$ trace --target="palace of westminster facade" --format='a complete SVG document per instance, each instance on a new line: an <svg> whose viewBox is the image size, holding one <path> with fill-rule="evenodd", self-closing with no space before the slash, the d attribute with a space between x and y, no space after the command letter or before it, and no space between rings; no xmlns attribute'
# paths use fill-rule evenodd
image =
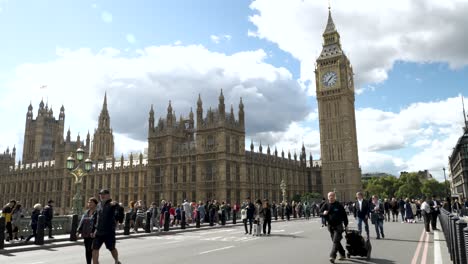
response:
<svg viewBox="0 0 468 264"><path fill-rule="evenodd" d="M143 200L147 204L164 199L177 203L185 199L196 201L210 199L226 200L232 203L242 202L246 197L267 198L273 201L281 201L282 197L280 186L282 179L286 184L286 198L291 199L294 195L309 192L325 193L334 189L341 200L350 200L361 187L357 146L354 107L354 89L352 69L349 61L342 51L338 33L329 12L328 22L323 36L324 40L322 53L317 60L316 77L320 129L321 161L313 161L311 154L308 158L303 144L300 155L281 152L259 145L256 150L252 142L249 151L245 151L245 118L244 105L241 98L236 116L232 108L227 113L222 90L219 96L218 107L204 112L202 99L199 95L195 114L191 110L188 116L177 119L169 101L166 117L155 120L153 105L150 109L148 123L148 154L130 155L127 159L114 157L114 141L106 95L92 141L90 134L83 141L79 136L72 142L69 129L64 140L65 108L61 107L57 120L52 110L41 101L36 118L33 118L33 108L30 104L27 111L22 160L16 164L16 149L6 150L0 157L0 203L4 204L11 199L19 200L25 208L30 208L37 202L44 203L49 199L54 200L59 213L70 213L74 193L73 178L65 167L67 157L78 148L83 148L93 161L94 169L83 178L82 193L83 198L97 195L98 190L104 187L110 189L113 199L126 204L132 200Z"/></svg>

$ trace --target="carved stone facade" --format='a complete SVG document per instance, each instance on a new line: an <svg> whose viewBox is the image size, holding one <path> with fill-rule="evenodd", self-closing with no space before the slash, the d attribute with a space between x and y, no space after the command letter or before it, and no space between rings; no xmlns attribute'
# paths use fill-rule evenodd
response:
<svg viewBox="0 0 468 264"><path fill-rule="evenodd" d="M347 201L354 200L355 193L362 188L361 183L361 170L359 164L356 129L355 112L354 104L355 100L355 96L353 76L353 70L349 60L342 50L340 40L340 35L336 29L330 11L326 28L323 34L323 48L320 55L317 59L315 72L316 78L316 92L318 104L320 131L320 137L323 187L323 194L335 190L340 201Z"/></svg>
<svg viewBox="0 0 468 264"><path fill-rule="evenodd" d="M26 147L23 156L28 162L15 164L15 150L10 155L9 150L0 156L0 201L4 204L12 198L21 202L25 208L30 208L37 202L44 203L49 199L54 199L59 213L69 213L72 207L73 189L72 177L65 167L66 158L79 147L84 148L86 155L90 155L95 163L91 172L83 178L82 193L84 200L91 196L96 196L99 189L104 187L110 189L113 199L127 204L132 200L144 200L147 204L164 199L180 203L181 199L197 200L214 199L240 202L247 197L281 201L280 183L283 178L287 185L287 200L298 194L321 191L320 164L312 161L312 155L307 163L304 145L299 156L288 153L288 157L284 157L284 151L279 158L276 148L271 154L269 145L265 154L261 143L256 153L252 142L249 152L245 150L245 114L242 99L239 104L239 112L235 116L232 106L228 114L225 110L224 97L221 90L217 110L209 109L204 116L202 98L198 98L196 115L191 111L187 118L181 117L177 120L170 102L167 111L167 115L155 124L154 110L152 105L149 113L148 156L139 155L135 157L131 154L127 160L114 158L114 144L106 95L99 118L98 127L95 131L92 146L89 132L85 142L81 142L79 137L72 143L69 129L64 141L63 130L65 115L63 106L57 121L51 111L47 110L47 121L41 121L45 115L38 114L37 119L33 120L31 105L28 109L25 138L47 138L48 140L30 141L33 147ZM54 123L54 131L49 133L54 138L44 136L43 127ZM34 133L43 133L39 137ZM49 149L54 149L51 155Z"/></svg>

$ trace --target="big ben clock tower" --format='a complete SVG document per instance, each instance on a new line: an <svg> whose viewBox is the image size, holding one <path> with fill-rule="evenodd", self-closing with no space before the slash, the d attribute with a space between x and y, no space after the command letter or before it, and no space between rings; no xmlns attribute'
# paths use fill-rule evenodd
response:
<svg viewBox="0 0 468 264"><path fill-rule="evenodd" d="M316 75L316 92L318 104L320 133L322 169L322 183L324 196L329 191L335 191L340 201L348 201L353 200L357 191L361 189L361 173L358 155L356 129L354 101L355 97L352 67L349 60L342 50L340 40L340 36L332 19L331 12L329 9L328 21L323 36L323 49L316 61L315 77Z"/></svg>

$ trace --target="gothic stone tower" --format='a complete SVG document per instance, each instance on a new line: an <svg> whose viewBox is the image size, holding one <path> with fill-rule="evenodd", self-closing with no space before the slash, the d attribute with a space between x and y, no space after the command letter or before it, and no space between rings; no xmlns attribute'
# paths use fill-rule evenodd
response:
<svg viewBox="0 0 468 264"><path fill-rule="evenodd" d="M114 141L112 128L110 126L110 118L109 113L107 107L107 95L105 94L103 105L101 112L99 116L98 128L94 130L93 145L92 149L91 158L94 161L102 161L111 160L114 156Z"/></svg>
<svg viewBox="0 0 468 264"><path fill-rule="evenodd" d="M358 155L354 104L355 98L352 67L349 60L342 50L340 40L340 36L336 29L331 16L331 11L329 11L328 21L323 36L324 41L322 51L316 62L315 77L316 75L316 92L318 104L319 116L323 190L324 196L327 192L335 190L340 201L348 201L353 199L357 191L361 189L361 174Z"/></svg>
<svg viewBox="0 0 468 264"><path fill-rule="evenodd" d="M23 163L27 163L52 160L55 158L55 152L59 150L59 147L63 142L64 125L65 119L64 107L62 106L60 110L59 118L57 121L53 115L52 107L49 110L48 105L44 106L44 102L41 100L36 120L33 119L33 108L31 104L29 105L26 118L25 133L23 151Z"/></svg>

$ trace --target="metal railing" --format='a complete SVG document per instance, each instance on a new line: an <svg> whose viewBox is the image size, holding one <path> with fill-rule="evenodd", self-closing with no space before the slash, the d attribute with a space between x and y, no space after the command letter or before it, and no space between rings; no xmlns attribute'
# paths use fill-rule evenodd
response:
<svg viewBox="0 0 468 264"><path fill-rule="evenodd" d="M467 215L467 211L460 212L460 215L451 213L442 208L439 217L440 223L444 234L451 260L455 264L463 264L467 263L468 249L468 219L464 218L463 215Z"/></svg>

